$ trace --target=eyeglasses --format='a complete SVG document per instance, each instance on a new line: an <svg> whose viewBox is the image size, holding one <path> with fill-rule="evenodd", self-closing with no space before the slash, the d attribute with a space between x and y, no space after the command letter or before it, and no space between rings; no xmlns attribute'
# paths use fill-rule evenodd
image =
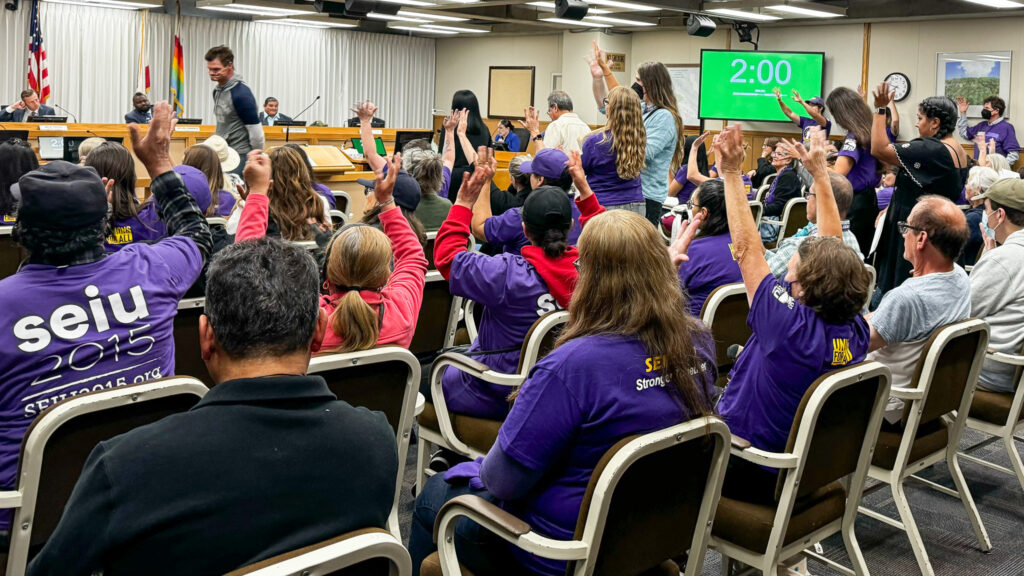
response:
<svg viewBox="0 0 1024 576"><path fill-rule="evenodd" d="M696 210L698 210L702 208L702 206L696 203L691 201L692 202L687 202L686 206L688 210L692 213Z"/></svg>
<svg viewBox="0 0 1024 576"><path fill-rule="evenodd" d="M897 223L899 233L902 235L906 235L909 230L913 230L917 232L926 232L925 228L922 228L910 225L906 222L901 221Z"/></svg>
<svg viewBox="0 0 1024 576"><path fill-rule="evenodd" d="M816 194L812 192L808 192L805 194L805 198L809 198L816 197Z"/></svg>

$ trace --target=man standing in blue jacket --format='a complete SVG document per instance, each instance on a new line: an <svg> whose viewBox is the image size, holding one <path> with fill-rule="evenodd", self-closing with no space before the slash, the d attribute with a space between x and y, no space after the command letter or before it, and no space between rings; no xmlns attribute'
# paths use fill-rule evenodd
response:
<svg viewBox="0 0 1024 576"><path fill-rule="evenodd" d="M239 153L242 161L233 172L241 174L244 167L247 154L254 149L263 149L265 141L256 103L253 93L234 70L234 55L230 48L222 45L211 48L204 54L210 79L217 83L213 93L215 104L216 134L224 138L230 147Z"/></svg>

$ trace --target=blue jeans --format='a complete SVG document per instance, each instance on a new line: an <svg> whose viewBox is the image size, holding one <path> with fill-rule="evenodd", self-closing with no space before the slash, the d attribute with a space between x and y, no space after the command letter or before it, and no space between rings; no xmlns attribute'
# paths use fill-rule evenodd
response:
<svg viewBox="0 0 1024 576"><path fill-rule="evenodd" d="M438 548L433 542L433 527L439 511L447 501L464 494L473 494L493 503L497 503L497 499L485 490L471 490L467 484L451 485L444 481L443 474L436 474L428 479L415 502L409 545L409 550L413 564L413 576L419 576L421 562ZM503 574L523 574L512 555L507 542L470 520L463 518L456 522L455 543L460 563L476 574L498 575Z"/></svg>

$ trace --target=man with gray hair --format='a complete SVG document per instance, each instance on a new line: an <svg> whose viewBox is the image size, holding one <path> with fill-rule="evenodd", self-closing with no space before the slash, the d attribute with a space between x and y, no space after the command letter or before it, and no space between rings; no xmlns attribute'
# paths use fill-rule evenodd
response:
<svg viewBox="0 0 1024 576"><path fill-rule="evenodd" d="M548 114L552 120L548 126L543 136L543 148L560 148L567 154L574 150L578 152L581 148L581 140L592 131L591 127L580 119L578 115L574 113L572 100L566 92L559 90L550 92L547 100L548 106Z"/></svg>

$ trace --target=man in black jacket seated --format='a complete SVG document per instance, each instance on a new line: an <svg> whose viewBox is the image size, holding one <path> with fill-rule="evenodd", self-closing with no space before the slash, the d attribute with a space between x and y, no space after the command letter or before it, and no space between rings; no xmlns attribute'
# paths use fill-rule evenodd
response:
<svg viewBox="0 0 1024 576"><path fill-rule="evenodd" d="M200 321L200 338L204 360L217 385L192 409L99 444L89 458L54 534L30 566L29 575L87 576L94 573L163 575L219 574L364 527L384 527L394 498L398 461L394 434L384 415L337 400L319 376L306 376L312 348L322 340L329 320L317 303L319 282L316 265L306 251L270 237L232 245L218 254L210 265L205 314ZM267 174L259 176L269 181L269 161L261 156Z"/></svg>

